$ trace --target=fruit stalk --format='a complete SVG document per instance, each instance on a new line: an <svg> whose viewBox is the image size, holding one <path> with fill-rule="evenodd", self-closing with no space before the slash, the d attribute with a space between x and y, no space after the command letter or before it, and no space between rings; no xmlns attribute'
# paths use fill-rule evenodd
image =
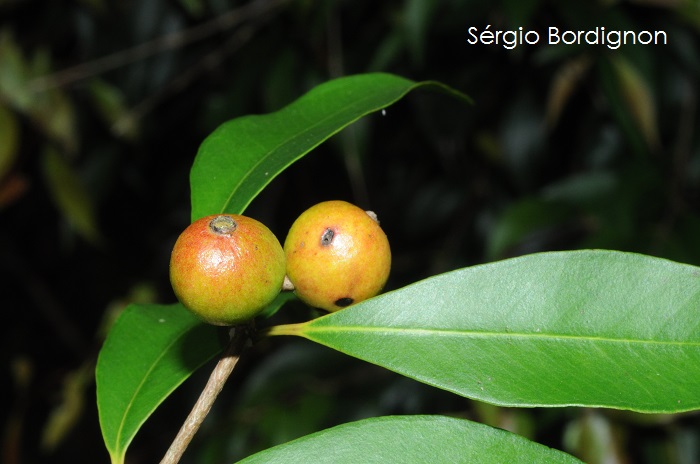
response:
<svg viewBox="0 0 700 464"><path fill-rule="evenodd" d="M240 325L231 329L231 337L229 343L212 372L203 390L198 399L160 463L161 464L177 464L180 460L190 442L201 425L238 361L243 350L250 339L247 325Z"/></svg>

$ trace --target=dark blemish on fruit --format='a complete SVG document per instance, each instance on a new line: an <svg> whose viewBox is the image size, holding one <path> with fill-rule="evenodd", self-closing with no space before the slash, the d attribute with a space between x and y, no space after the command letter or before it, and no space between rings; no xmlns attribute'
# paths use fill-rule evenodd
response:
<svg viewBox="0 0 700 464"><path fill-rule="evenodd" d="M346 307L350 305L354 302L354 299L349 297L343 297L345 298L340 298L334 302L335 305L339 307Z"/></svg>
<svg viewBox="0 0 700 464"><path fill-rule="evenodd" d="M325 247L330 245L332 242L335 234L333 230L331 228L327 228L324 232L321 237L321 245Z"/></svg>

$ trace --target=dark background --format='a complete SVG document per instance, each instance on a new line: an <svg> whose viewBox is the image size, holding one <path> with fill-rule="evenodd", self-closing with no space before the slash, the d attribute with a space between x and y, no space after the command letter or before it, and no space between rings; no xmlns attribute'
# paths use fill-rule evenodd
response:
<svg viewBox="0 0 700 464"><path fill-rule="evenodd" d="M319 201L342 198L378 213L395 255L389 289L456 268L538 251L583 248L606 248L639 252L700 265L700 150L698 96L700 89L700 9L697 0L606 1L484 0L306 0L237 2L232 0L60 1L5 0L0 2L0 292L4 317L1 341L4 390L12 391L3 410L2 462L108 462L95 407L94 362L109 325L128 302L175 302L167 277L168 254L177 235L189 222L189 169L201 141L222 122L238 116L274 111L330 78L370 71L388 71L416 80L436 79L474 97L473 107L433 92L416 91L381 114L370 115L318 148L276 178L246 212L267 224L281 239L299 212ZM255 451L340 423L377 415L431 413L456 415L503 427L592 462L699 463L700 422L695 414L652 416L586 409L518 410L487 406L426 386L300 340L284 339L261 342L243 360L183 462L232 462ZM194 401L211 367L206 365L149 419L126 455L129 463L158 462ZM614 51L602 45L547 45L546 29L552 25L564 30L664 30L668 45L625 45ZM500 45L469 44L468 28L540 31L541 43L508 49ZM293 303L274 322L313 317L313 311Z"/></svg>

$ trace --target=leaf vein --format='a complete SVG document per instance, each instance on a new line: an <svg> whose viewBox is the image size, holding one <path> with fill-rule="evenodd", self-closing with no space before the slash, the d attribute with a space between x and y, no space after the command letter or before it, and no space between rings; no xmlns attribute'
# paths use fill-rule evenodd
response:
<svg viewBox="0 0 700 464"><path fill-rule="evenodd" d="M571 340L575 341L657 345L674 346L700 347L700 341L658 340L651 339L617 338L599 335L580 335L564 334L505 332L423 328L377 327L362 326L320 327L308 326L302 329L302 334L308 336L314 333L331 333L366 332L389 333L395 336L453 336L473 338L524 338L558 340Z"/></svg>

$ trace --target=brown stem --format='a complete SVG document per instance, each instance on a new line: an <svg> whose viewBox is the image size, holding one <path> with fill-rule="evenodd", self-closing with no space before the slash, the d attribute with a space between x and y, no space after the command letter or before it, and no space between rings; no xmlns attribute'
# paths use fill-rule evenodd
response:
<svg viewBox="0 0 700 464"><path fill-rule="evenodd" d="M247 325L232 328L231 338L229 343L211 374L208 381L196 403L161 461L161 464L175 464L179 462L187 447L209 412L214 402L237 363L241 353L250 339Z"/></svg>

